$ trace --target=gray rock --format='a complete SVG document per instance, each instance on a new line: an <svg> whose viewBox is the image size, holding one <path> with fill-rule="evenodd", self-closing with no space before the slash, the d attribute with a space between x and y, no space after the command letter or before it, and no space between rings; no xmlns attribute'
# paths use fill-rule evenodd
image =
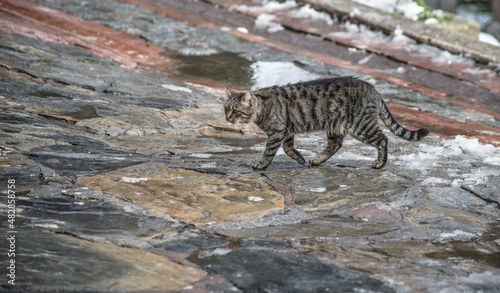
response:
<svg viewBox="0 0 500 293"><path fill-rule="evenodd" d="M303 255L295 252L279 252L245 249L240 249L218 257L214 262L204 265L205 269L222 275L242 290L246 292L359 292L363 291L372 292L396 292L381 281L352 272L310 256Z"/></svg>

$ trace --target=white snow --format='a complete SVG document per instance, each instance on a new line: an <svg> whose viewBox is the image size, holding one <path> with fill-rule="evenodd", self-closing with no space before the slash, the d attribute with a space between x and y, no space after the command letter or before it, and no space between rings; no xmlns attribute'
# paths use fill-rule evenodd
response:
<svg viewBox="0 0 500 293"><path fill-rule="evenodd" d="M303 6L298 10L293 10L288 13L288 16L296 18L300 18L311 19L321 20L325 21L328 25L332 25L334 23L334 19L328 14L324 12L320 12L310 7L309 3L307 5Z"/></svg>
<svg viewBox="0 0 500 293"><path fill-rule="evenodd" d="M429 186L433 186L441 184L446 184L448 185L452 182L449 180L444 179L440 178L434 177L429 177L422 181L422 185Z"/></svg>
<svg viewBox="0 0 500 293"><path fill-rule="evenodd" d="M282 85L290 83L297 83L295 82L310 80L318 78L319 77L315 74L296 66L293 62L279 62L257 61L250 66L253 71L253 83L255 88L261 88L276 85Z"/></svg>
<svg viewBox="0 0 500 293"><path fill-rule="evenodd" d="M442 140L441 144L437 145L431 145L421 144L417 147L418 152L396 156L390 155L390 160L394 160L394 164L402 166L409 169L420 170L424 176L433 171L440 171L448 179L443 179L435 177L426 178L423 182L427 185L444 184L448 184L452 186L459 186L465 184L471 184L475 185L484 183L488 176L496 176L500 175L500 148L489 144L480 144L477 138L468 138L459 135L452 140ZM458 167L455 169L449 167L450 160Z"/></svg>
<svg viewBox="0 0 500 293"><path fill-rule="evenodd" d="M249 196L248 199L250 201L258 202L263 201L264 201L264 198L257 196Z"/></svg>
<svg viewBox="0 0 500 293"><path fill-rule="evenodd" d="M161 86L165 89L173 91L179 91L181 92L192 93L192 90L186 87L184 87L168 84L162 84Z"/></svg>
<svg viewBox="0 0 500 293"><path fill-rule="evenodd" d="M439 20L435 18L429 18L425 20L424 23L428 25L435 24L439 23Z"/></svg>
<svg viewBox="0 0 500 293"><path fill-rule="evenodd" d="M127 177L122 177L121 180L126 183L137 183L143 181L147 181L150 179L148 178L143 178Z"/></svg>
<svg viewBox="0 0 500 293"><path fill-rule="evenodd" d="M366 64L371 59L372 55L368 55L368 56L358 61L358 64L363 65L361 64Z"/></svg>
<svg viewBox="0 0 500 293"><path fill-rule="evenodd" d="M319 193L327 191L326 190L326 188L324 187L319 187L317 188L309 188L310 191L313 192Z"/></svg>
<svg viewBox="0 0 500 293"><path fill-rule="evenodd" d="M404 31L398 25L392 34L392 41L396 43L410 44L414 44L415 42L414 40L404 35Z"/></svg>
<svg viewBox="0 0 500 293"><path fill-rule="evenodd" d="M496 39L493 35L487 33L481 32L479 36L479 41L490 44L496 46L500 46L500 41Z"/></svg>
<svg viewBox="0 0 500 293"><path fill-rule="evenodd" d="M476 236L475 234L459 230L454 230L453 232L449 233L442 233L441 232L440 237L445 238L449 238L462 237L471 238Z"/></svg>
<svg viewBox="0 0 500 293"><path fill-rule="evenodd" d="M352 0L361 4L374 8L382 10L391 13L395 13L393 12L399 13L403 15L407 18L413 19L418 21L419 13L423 12L424 8L420 6L415 2L411 0Z"/></svg>
<svg viewBox="0 0 500 293"><path fill-rule="evenodd" d="M238 26L237 31L244 33L247 33L245 34L249 33L248 29L243 27L239 27Z"/></svg>
<svg viewBox="0 0 500 293"><path fill-rule="evenodd" d="M263 0L261 1L262 5L258 6L239 5L235 5L231 7L231 9L236 10L242 11L250 13L255 13L272 12L294 8L298 6L296 2L293 0L289 0L282 3L276 1L268 0Z"/></svg>
<svg viewBox="0 0 500 293"><path fill-rule="evenodd" d="M281 24L272 21L276 19L276 16L269 14L263 13L259 15L255 21L254 25L256 29L262 30L266 30L270 33L274 33L285 29L284 28Z"/></svg>
<svg viewBox="0 0 500 293"><path fill-rule="evenodd" d="M407 18L411 19L415 21L419 19L419 14L424 11L424 8L420 6L415 2L414 2L410 0L408 1L398 1L396 7L395 5L395 10L400 13L404 15Z"/></svg>

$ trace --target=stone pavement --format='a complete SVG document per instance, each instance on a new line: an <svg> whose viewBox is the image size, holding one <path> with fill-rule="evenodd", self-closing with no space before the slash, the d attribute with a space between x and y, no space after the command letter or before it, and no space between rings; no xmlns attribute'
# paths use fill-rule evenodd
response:
<svg viewBox="0 0 500 293"><path fill-rule="evenodd" d="M1 290L12 292L317 292L496 292L500 285L500 81L498 64L479 64L471 58L454 55L393 32L384 35L313 10L304 3L270 6L252 1L137 0L105 1L0 0L0 151L2 210ZM389 162L383 170L370 169L376 150L349 138L340 152L317 169L300 165L281 152L267 170L255 173L250 167L263 151L266 137L253 125L231 125L224 121L222 84L238 89L294 82L304 78L354 75L374 83L399 121L411 128L428 127L433 135L418 143L406 142L389 133ZM295 143L307 158L324 147L323 133L300 134ZM270 16L263 26L255 25L262 12ZM15 210L7 200L16 192Z"/></svg>

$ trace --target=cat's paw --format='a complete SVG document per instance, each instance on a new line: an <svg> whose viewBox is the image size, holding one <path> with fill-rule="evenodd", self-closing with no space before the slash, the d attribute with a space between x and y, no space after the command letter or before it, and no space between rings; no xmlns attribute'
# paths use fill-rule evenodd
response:
<svg viewBox="0 0 500 293"><path fill-rule="evenodd" d="M253 164L252 169L257 170L262 170L266 169L269 164L269 163L258 161L260 162L256 162L258 163Z"/></svg>
<svg viewBox="0 0 500 293"><path fill-rule="evenodd" d="M315 158L310 159L309 162L311 166L317 166L321 164L322 162L323 164L323 160L321 160L315 157Z"/></svg>
<svg viewBox="0 0 500 293"><path fill-rule="evenodd" d="M296 161L301 164L303 164L301 165L305 164L306 161L302 156L298 158L297 157Z"/></svg>
<svg viewBox="0 0 500 293"><path fill-rule="evenodd" d="M374 161L372 165L374 167L372 168L379 169L385 166L386 162L387 161L383 161L381 162L377 160L375 161Z"/></svg>

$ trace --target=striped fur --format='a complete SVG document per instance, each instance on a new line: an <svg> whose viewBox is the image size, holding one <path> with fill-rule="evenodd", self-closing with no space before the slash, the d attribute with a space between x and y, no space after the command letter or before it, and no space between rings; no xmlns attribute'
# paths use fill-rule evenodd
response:
<svg viewBox="0 0 500 293"><path fill-rule="evenodd" d="M373 168L381 168L387 163L387 146L388 140L378 125L379 116L390 131L400 137L410 141L418 141L429 134L428 129L420 129L416 131L411 131L398 124L383 101L379 93L367 82L351 77L342 77L316 80L281 86L274 86L244 93L232 91L226 88L228 99L224 106L227 122L256 123L268 136L266 147L261 160L253 165L253 169L265 169L272 161L281 144L285 152L292 158L302 164L306 162L301 154L294 148L294 134L315 131L325 130L328 138L328 145L322 152L308 162L312 165L318 165L329 159L342 145L344 137L348 134L365 143L374 146L378 151L378 157L373 164Z"/></svg>

